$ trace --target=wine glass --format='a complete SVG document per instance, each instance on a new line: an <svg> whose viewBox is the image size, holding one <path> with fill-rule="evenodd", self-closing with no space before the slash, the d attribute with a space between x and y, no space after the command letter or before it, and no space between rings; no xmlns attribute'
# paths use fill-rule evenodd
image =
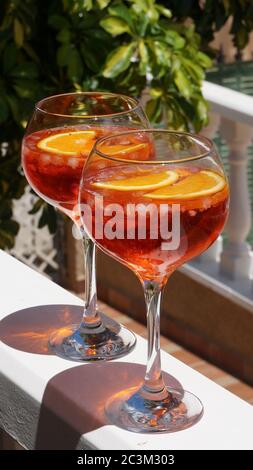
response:
<svg viewBox="0 0 253 470"><path fill-rule="evenodd" d="M97 139L120 130L124 130L148 127L148 121L138 101L130 97L122 95L102 92L84 92L63 94L47 97L36 104L34 112L26 130L22 146L22 164L27 179L34 191L44 200L69 216L80 229L80 220L77 208L77 202L81 175L84 163ZM85 301L83 317L80 325L68 325L55 331L49 339L49 347L59 356L76 361L107 360L122 356L129 352L135 345L135 336L130 330L104 316L97 308L97 299L95 269L95 248L93 242L83 233L85 266Z"/></svg>
<svg viewBox="0 0 253 470"><path fill-rule="evenodd" d="M90 218L82 218L88 233L102 250L134 271L143 285L147 311L148 341L148 353L146 374L142 386L123 391L112 397L106 405L106 412L111 422L123 428L137 432L172 432L190 427L200 419L203 413L202 402L189 391L172 389L166 386L161 369L160 346L160 305L162 291L169 277L177 267L207 249L219 235L226 221L228 209L228 186L221 162L213 145L207 138L191 134L149 129L126 132L98 140L85 165L81 182L79 199L81 218L89 206L92 210ZM96 216L96 206L103 207L100 228Z"/></svg>

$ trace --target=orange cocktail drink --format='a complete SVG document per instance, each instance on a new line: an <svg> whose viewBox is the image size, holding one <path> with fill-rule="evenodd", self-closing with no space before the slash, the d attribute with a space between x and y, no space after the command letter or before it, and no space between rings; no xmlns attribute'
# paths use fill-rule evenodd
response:
<svg viewBox="0 0 253 470"><path fill-rule="evenodd" d="M200 400L192 393L181 388L174 389L164 381L161 367L160 344L160 308L162 291L169 277L177 267L206 250L220 234L227 218L229 193L227 181L219 158L213 144L206 138L196 135L157 129L148 129L124 133L100 139L96 144L84 168L80 192L80 209L82 219L90 236L103 251L129 267L139 278L143 286L147 311L148 341L147 368L142 385L121 391L109 399L106 405L106 414L111 422L125 429L137 432L174 432L191 426L199 420L203 414L203 406Z"/></svg>
<svg viewBox="0 0 253 470"><path fill-rule="evenodd" d="M197 162L193 167L185 164L178 166L166 165L156 168L151 164L142 164L141 171L139 166L130 162L119 163L124 154L123 147L108 147L107 152L120 160L117 164L109 160L101 169L101 162L98 157L86 174L86 181L81 196L81 202L92 208L92 235L99 245L107 252L113 255L130 267L141 277L148 279L160 279L164 281L176 267L207 249L218 236L224 225L227 216L228 186L224 176L215 170L198 167ZM110 211L103 210L103 220L104 232L101 238L101 230L96 230L96 202L106 207L117 204L122 208L116 215L117 207L115 207L114 222L114 232L108 238L105 232L111 223L112 215ZM171 234L173 222L173 207L179 211L179 242L177 248L166 250L166 233ZM142 148L139 143L133 143L125 147L131 158L131 146L137 158L143 160L150 144L144 143Z"/></svg>
<svg viewBox="0 0 253 470"><path fill-rule="evenodd" d="M87 128L89 127L67 126L69 127L47 129L38 131L30 134L25 137L23 143L23 167L27 178L30 184L37 193L45 200L49 203L62 210L70 215L77 203L80 180L84 163L88 156L96 140L107 133L102 129Z"/></svg>
<svg viewBox="0 0 253 470"><path fill-rule="evenodd" d="M84 291L84 304L83 313L80 317L80 324L71 324L66 328L60 328L54 331L49 339L49 349L61 357L80 362L98 360L107 360L127 354L134 346L136 341L135 335L129 330L116 322L113 326L108 318L101 314L97 304L95 261L95 247L93 242L84 231L84 226L80 224L78 205L78 194L83 167L97 139L123 130L144 128L148 126L147 118L138 101L126 95L94 91L88 92L69 93L46 97L35 105L34 112L27 126L22 146L22 164L27 180L35 192L45 201L66 214L75 223L76 229L72 232L75 237L82 238L85 270ZM42 217L46 216L44 211Z"/></svg>

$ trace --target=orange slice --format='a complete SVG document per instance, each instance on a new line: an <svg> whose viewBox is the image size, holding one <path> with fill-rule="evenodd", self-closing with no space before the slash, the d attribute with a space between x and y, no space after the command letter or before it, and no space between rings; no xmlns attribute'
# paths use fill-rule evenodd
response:
<svg viewBox="0 0 253 470"><path fill-rule="evenodd" d="M94 144L96 135L95 131L89 130L91 131L86 130L82 131L74 131L63 133L55 134L45 138L40 141L37 145L39 148L45 151L58 154L75 156L75 155L83 153L88 153L91 151Z"/></svg>
<svg viewBox="0 0 253 470"><path fill-rule="evenodd" d="M167 186L177 181L178 177L177 173L174 171L165 171L160 173L154 174L143 175L124 179L113 180L93 183L95 187L113 190L128 191L138 191L151 190Z"/></svg>
<svg viewBox="0 0 253 470"><path fill-rule="evenodd" d="M114 145L108 146L104 145L100 146L98 150L105 154L105 155L112 156L119 155L117 154L123 155L138 151L139 150L143 149L148 146L147 145L146 143L139 143L141 144L125 145Z"/></svg>
<svg viewBox="0 0 253 470"><path fill-rule="evenodd" d="M202 170L197 173L191 174L178 182L177 183L167 187L163 186L162 188L150 193L145 194L145 197L156 199L190 200L195 199L200 197L209 196L216 193L220 191L224 188L226 184L225 180L222 176L217 173L210 170Z"/></svg>

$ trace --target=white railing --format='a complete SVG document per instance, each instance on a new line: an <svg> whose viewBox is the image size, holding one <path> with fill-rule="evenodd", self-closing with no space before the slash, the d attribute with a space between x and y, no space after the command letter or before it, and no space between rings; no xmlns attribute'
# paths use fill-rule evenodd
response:
<svg viewBox="0 0 253 470"><path fill-rule="evenodd" d="M203 82L203 92L204 96L210 104L210 119L209 124L201 133L212 139L218 131L226 143L229 149L228 161L229 165L230 195L230 212L226 227L227 241L224 245L222 235L208 251L199 257L198 264L199 268L212 275L239 292L245 294L253 299L252 283L253 269L253 253L252 248L246 240L250 231L252 222L251 217L251 205L247 174L248 156L247 150L252 141L253 135L253 97L229 89L209 82Z"/></svg>

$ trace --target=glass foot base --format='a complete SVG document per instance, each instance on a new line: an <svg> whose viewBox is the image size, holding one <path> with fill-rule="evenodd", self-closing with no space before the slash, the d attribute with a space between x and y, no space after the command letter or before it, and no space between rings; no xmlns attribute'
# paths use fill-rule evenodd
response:
<svg viewBox="0 0 253 470"><path fill-rule="evenodd" d="M203 414L203 405L197 397L189 392L182 390L177 390L168 388L163 391L160 400L153 400L154 393L148 393L142 389L136 387L125 391L116 395L109 400L106 405L106 415L112 423L124 429L135 432L144 433L153 433L174 432L189 428L199 421Z"/></svg>
<svg viewBox="0 0 253 470"><path fill-rule="evenodd" d="M103 315L102 324L94 328L90 327L85 327L78 325L69 325L57 330L50 336L48 345L50 350L60 357L70 360L82 362L88 361L109 360L116 359L129 353L135 347L136 339L135 334L123 326L113 321L105 319Z"/></svg>

